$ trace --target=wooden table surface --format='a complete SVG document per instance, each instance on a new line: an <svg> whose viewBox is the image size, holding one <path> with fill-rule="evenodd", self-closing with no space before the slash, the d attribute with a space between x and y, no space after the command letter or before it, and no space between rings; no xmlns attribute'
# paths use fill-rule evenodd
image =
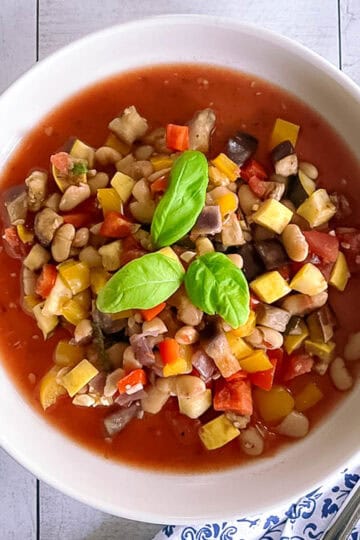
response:
<svg viewBox="0 0 360 540"><path fill-rule="evenodd" d="M68 0L0 0L0 92L37 61L42 59L59 48L88 33L117 23L154 14L173 13L199 13L230 17L258 24L295 39L315 51L341 69L360 85L360 0L235 0L88 0L84 1ZM0 449L0 540L150 540L161 526L134 522L102 513L63 495L58 491L39 481Z"/></svg>

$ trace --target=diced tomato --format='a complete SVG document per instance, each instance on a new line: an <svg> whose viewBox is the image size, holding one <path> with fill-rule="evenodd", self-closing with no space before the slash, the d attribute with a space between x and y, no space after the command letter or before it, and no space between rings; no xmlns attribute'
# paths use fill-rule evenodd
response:
<svg viewBox="0 0 360 540"><path fill-rule="evenodd" d="M333 268L335 263L324 263L322 262L316 265L322 273L327 282L328 281L329 281L331 274Z"/></svg>
<svg viewBox="0 0 360 540"><path fill-rule="evenodd" d="M69 154L65 152L59 152L55 154L50 156L50 161L56 168L60 173L66 174L70 171L69 170L71 163L71 158Z"/></svg>
<svg viewBox="0 0 360 540"><path fill-rule="evenodd" d="M167 148L175 150L182 151L189 149L189 126L184 126L172 124L168 124L166 127L166 144Z"/></svg>
<svg viewBox="0 0 360 540"><path fill-rule="evenodd" d="M248 377L248 373L243 370L239 370L239 371L230 376L225 379L227 382L236 380L241 379L245 379Z"/></svg>
<svg viewBox="0 0 360 540"><path fill-rule="evenodd" d="M290 264L286 264L282 266L277 268L277 270L285 280L289 280L291 277L291 266Z"/></svg>
<svg viewBox="0 0 360 540"><path fill-rule="evenodd" d="M147 379L145 371L142 369L135 369L126 375L118 381L117 386L118 390L120 394L124 393L131 388L139 384L145 386Z"/></svg>
<svg viewBox="0 0 360 540"><path fill-rule="evenodd" d="M241 168L240 171L240 175L242 179L248 182L251 177L256 177L260 180L264 180L268 177L267 173L263 166L257 161L253 159L249 159Z"/></svg>
<svg viewBox="0 0 360 540"><path fill-rule="evenodd" d="M167 180L165 176L162 176L150 184L150 189L151 193L155 194L156 193L162 193L166 191L167 185Z"/></svg>
<svg viewBox="0 0 360 540"><path fill-rule="evenodd" d="M57 276L57 270L55 265L49 264L45 264L42 269L41 273L37 280L35 289L35 293L44 298L48 297L55 283Z"/></svg>
<svg viewBox="0 0 360 540"><path fill-rule="evenodd" d="M91 224L101 222L103 219L103 214L101 210L98 206L96 197L92 196L82 203L77 206L73 212L66 213L62 215L64 222L72 224L77 228L86 226L90 226Z"/></svg>
<svg viewBox="0 0 360 540"><path fill-rule="evenodd" d="M91 224L91 216L85 213L68 213L70 214L65 214L62 216L64 221L64 223L72 224L73 226L77 228L84 227Z"/></svg>
<svg viewBox="0 0 360 540"><path fill-rule="evenodd" d="M122 240L122 245L121 264L122 266L135 259L144 255L148 252L143 249L140 243L131 235L130 235Z"/></svg>
<svg viewBox="0 0 360 540"><path fill-rule="evenodd" d="M356 229L340 228L336 230L336 235L339 240L341 249L345 256L351 273L355 273L360 271L360 231Z"/></svg>
<svg viewBox="0 0 360 540"><path fill-rule="evenodd" d="M282 382L283 378L284 360L284 350L282 349L277 349L273 350L268 350L266 351L270 361L275 360L276 360L276 366L274 376L274 382Z"/></svg>
<svg viewBox="0 0 360 540"><path fill-rule="evenodd" d="M309 246L309 251L314 254L320 257L324 263L331 263L336 261L338 255L339 249L339 242L338 238L327 233L316 231L303 231L303 235L304 235Z"/></svg>
<svg viewBox="0 0 360 540"><path fill-rule="evenodd" d="M103 236L113 238L124 238L130 235L133 228L133 224L128 220L120 213L116 211L109 211L105 216L104 220L100 229L100 234Z"/></svg>
<svg viewBox="0 0 360 540"><path fill-rule="evenodd" d="M300 375L310 372L313 366L314 362L313 358L308 354L304 352L296 352L289 355L285 355L284 359L283 380L287 381L291 380Z"/></svg>
<svg viewBox="0 0 360 540"><path fill-rule="evenodd" d="M20 239L17 232L16 227L12 226L5 229L4 232L3 238L5 241L5 246L10 256L14 258L20 259L26 256L27 250L25 245Z"/></svg>
<svg viewBox="0 0 360 540"><path fill-rule="evenodd" d="M140 311L142 318L146 321L150 321L154 319L166 306L166 302L163 302L158 305L152 308Z"/></svg>
<svg viewBox="0 0 360 540"><path fill-rule="evenodd" d="M265 196L269 185L266 181L260 179L256 176L251 176L248 181L248 184L250 188L257 197L262 198Z"/></svg>
<svg viewBox="0 0 360 540"><path fill-rule="evenodd" d="M158 344L161 359L164 365L167 364L172 363L179 358L180 350L179 345L174 338L166 338Z"/></svg>
<svg viewBox="0 0 360 540"><path fill-rule="evenodd" d="M294 276L306 263L311 263L315 265L322 273L327 281L329 280L334 263L327 263L323 262L321 258L317 255L313 253L309 253L308 257L304 261L300 262L292 262L289 266L290 277Z"/></svg>
<svg viewBox="0 0 360 540"><path fill-rule="evenodd" d="M250 380L252 384L267 391L271 390L273 384L277 364L277 360L278 359L274 358L269 360L271 361L273 367L270 369L250 374Z"/></svg>
<svg viewBox="0 0 360 540"><path fill-rule="evenodd" d="M224 379L220 379L216 381L215 392L213 403L214 409L220 411L233 411L236 413L243 415L252 415L253 411L253 403L252 398L251 385L248 380L243 380L239 378L231 381L227 381Z"/></svg>

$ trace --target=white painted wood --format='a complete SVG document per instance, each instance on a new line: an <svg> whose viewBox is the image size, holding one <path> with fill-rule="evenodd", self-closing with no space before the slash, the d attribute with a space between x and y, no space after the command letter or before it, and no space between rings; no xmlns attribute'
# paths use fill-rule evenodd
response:
<svg viewBox="0 0 360 540"><path fill-rule="evenodd" d="M1 0L0 5L0 93L12 82L31 66L36 60L36 0Z"/></svg>
<svg viewBox="0 0 360 540"><path fill-rule="evenodd" d="M358 84L360 84L360 4L359 0L341 0L341 41L342 63L342 69L347 74Z"/></svg>
<svg viewBox="0 0 360 540"><path fill-rule="evenodd" d="M35 539L36 533L36 480L34 476L29 473L0 448L0 538L3 540L31 540Z"/></svg>

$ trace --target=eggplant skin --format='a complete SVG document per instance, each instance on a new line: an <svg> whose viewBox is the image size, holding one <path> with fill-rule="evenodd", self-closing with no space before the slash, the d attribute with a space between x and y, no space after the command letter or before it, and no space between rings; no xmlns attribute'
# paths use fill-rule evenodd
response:
<svg viewBox="0 0 360 540"><path fill-rule="evenodd" d="M242 256L243 260L243 267L242 269L247 280L251 281L264 272L265 268L260 257L252 244L246 243L236 251Z"/></svg>
<svg viewBox="0 0 360 540"><path fill-rule="evenodd" d="M255 243L255 248L263 263L266 269L270 271L278 268L289 262L287 255L282 245L278 240L274 239L259 241Z"/></svg>
<svg viewBox="0 0 360 540"><path fill-rule="evenodd" d="M238 131L228 140L226 153L229 158L238 165L241 166L256 152L258 145L258 139L252 135L246 132Z"/></svg>
<svg viewBox="0 0 360 540"><path fill-rule="evenodd" d="M295 206L297 208L309 197L302 185L298 176L299 175L291 175L289 178L287 189L285 194L286 198L290 200Z"/></svg>
<svg viewBox="0 0 360 540"><path fill-rule="evenodd" d="M286 140L275 146L271 152L271 158L273 162L274 163L275 163L286 157L295 153L295 150L292 144L289 140Z"/></svg>

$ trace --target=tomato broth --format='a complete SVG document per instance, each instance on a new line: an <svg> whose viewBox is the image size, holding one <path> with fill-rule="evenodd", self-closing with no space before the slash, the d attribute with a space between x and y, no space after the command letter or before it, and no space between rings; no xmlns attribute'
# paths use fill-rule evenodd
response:
<svg viewBox="0 0 360 540"><path fill-rule="evenodd" d="M281 89L253 76L210 66L186 65L172 65L141 69L116 76L88 88L63 103L40 121L24 139L1 175L2 191L22 183L32 168L48 168L50 155L62 147L70 137L78 137L91 146L100 147L108 134L108 122L128 105L135 105L141 115L148 119L151 129L170 123L185 124L198 109L212 107L217 115L216 130L212 137L211 156L223 150L226 141L237 129L249 131L259 139L257 157L265 163L269 160L268 142L275 118L282 117L302 127L296 149L299 159L315 163L320 173L319 183L331 190L336 190L346 195L354 208L360 209L360 182L355 183L360 176L360 167L336 132L314 111L298 99ZM106 408L88 408L74 407L68 397L61 397L56 404L44 412L38 402L38 386L41 378L51 366L54 349L59 339L70 336L66 329L56 330L53 336L45 342L34 320L21 309L20 262L11 258L3 247L0 253L0 344L2 360L19 391L44 418L73 439L107 458L119 460L139 466L180 471L193 471L219 469L237 465L249 459L240 451L238 442L234 441L222 448L211 452L204 449L197 435L197 422L180 415L172 399L158 415L146 414L142 420L134 420L111 441L104 434L103 419L110 411ZM339 321L338 344L340 351L348 331L360 331L360 322L355 319L349 305L355 305L360 299L360 282L354 277L344 293L332 293L331 301ZM328 375L305 374L291 383L298 388L310 381L316 381L325 394L325 400L307 412L312 426L329 414L341 395L331 384ZM282 437L268 436L265 456L272 455L284 441ZM347 226L360 225L359 213L354 212L346 221Z"/></svg>

